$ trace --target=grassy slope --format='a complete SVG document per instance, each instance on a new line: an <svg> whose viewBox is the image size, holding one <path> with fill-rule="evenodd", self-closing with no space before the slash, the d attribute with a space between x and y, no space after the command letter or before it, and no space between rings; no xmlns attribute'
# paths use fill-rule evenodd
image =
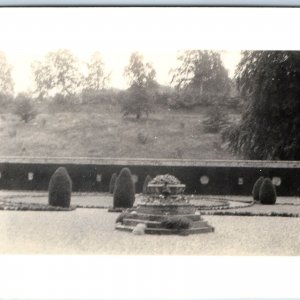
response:
<svg viewBox="0 0 300 300"><path fill-rule="evenodd" d="M57 107L52 111L44 107L39 109L40 113L34 120L27 124L20 121L18 117L12 114L2 114L0 120L0 133L1 141L0 156L20 155L25 156L64 156L117 157L166 158L215 159L235 159L229 154L220 148L219 134L208 134L203 132L202 120L205 116L205 112L173 112L167 110L151 114L148 119L137 120L133 118L123 119L118 109L98 106L82 106L79 111L70 112ZM139 142L137 137L139 133L148 137L145 144Z"/></svg>

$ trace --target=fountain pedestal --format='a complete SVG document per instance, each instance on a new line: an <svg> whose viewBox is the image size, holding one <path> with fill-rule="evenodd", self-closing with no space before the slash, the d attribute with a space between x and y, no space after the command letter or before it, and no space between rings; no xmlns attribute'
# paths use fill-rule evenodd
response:
<svg viewBox="0 0 300 300"><path fill-rule="evenodd" d="M182 194L186 185L173 185L169 188L168 185L156 185L156 186L149 184L150 190L151 194L144 197L137 207L129 210L125 215L121 223L116 223L116 230L132 231L137 224L146 224L145 233L150 234L192 234L213 232L214 228L201 218L200 213L197 211L195 206L189 203ZM190 224L189 228L176 229L170 228L166 228L163 222L176 216L176 219L190 220ZM165 189L166 187L169 191Z"/></svg>

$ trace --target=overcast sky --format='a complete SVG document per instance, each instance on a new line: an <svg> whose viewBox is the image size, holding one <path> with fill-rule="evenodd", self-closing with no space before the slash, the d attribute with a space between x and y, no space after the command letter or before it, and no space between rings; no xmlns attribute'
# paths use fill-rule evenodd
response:
<svg viewBox="0 0 300 300"><path fill-rule="evenodd" d="M47 52L62 48L70 49L80 60L87 60L94 51L101 51L108 71L112 72L111 86L123 88L127 85L122 76L124 68L128 63L130 54L134 51L138 51L142 53L147 61L152 63L157 72L157 80L162 84L168 84L170 79L168 74L170 69L176 66L176 58L178 50L194 49L223 50L222 55L223 61L231 76L239 60L241 50L300 50L300 40L296 38L300 24L300 9L288 8L281 9L271 8L207 8L175 7L157 8L153 7L141 8L94 8L73 7L75 8L0 8L0 50L5 52L10 62L14 66L13 77L16 83L15 90L20 91L32 88L32 82L30 65L33 60L42 58Z"/></svg>

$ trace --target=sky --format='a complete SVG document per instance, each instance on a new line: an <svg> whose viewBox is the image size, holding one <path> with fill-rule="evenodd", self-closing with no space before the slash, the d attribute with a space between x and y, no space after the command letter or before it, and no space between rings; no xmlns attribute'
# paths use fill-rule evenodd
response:
<svg viewBox="0 0 300 300"><path fill-rule="evenodd" d="M31 67L31 63L36 60L40 60L50 51L61 49L70 49L77 58L82 61L87 61L93 52L98 51L102 54L106 69L111 75L110 87L123 88L128 86L123 76L123 71L129 60L130 54L135 51L142 53L146 62L150 62L156 70L158 82L166 85L170 83L169 71L178 64L177 57L180 51L190 49L223 50L221 55L225 66L228 70L231 77L240 58L240 50L226 50L221 47L211 48L201 41L201 35L197 30L186 30L190 26L195 29L199 26L197 19L200 15L193 10L183 11L175 8L166 10L151 8L146 10L141 8L0 8L0 26L1 30L0 51L4 52L9 62L13 67L12 73L15 84L15 92L28 91L34 88ZM181 25L176 22L191 15L190 24Z"/></svg>
<svg viewBox="0 0 300 300"><path fill-rule="evenodd" d="M300 23L300 9L287 8L283 9L267 8L237 8L167 7L163 8L155 7L117 7L29 8L20 8L0 8L0 51L5 52L10 63L14 66L13 73L16 92L32 89L33 82L30 65L35 60L40 60L47 52L59 49L70 49L80 60L87 61L92 53L96 51L101 51L107 70L112 73L111 86L119 88L127 87L123 75L124 68L128 63L130 54L135 51L139 51L144 55L145 61L152 63L157 73L157 81L162 84L168 84L170 80L169 69L176 67L178 51L190 49L213 50L222 51L222 59L232 78L236 66L240 59L240 50L300 50L300 40L295 38L298 34L298 30Z"/></svg>

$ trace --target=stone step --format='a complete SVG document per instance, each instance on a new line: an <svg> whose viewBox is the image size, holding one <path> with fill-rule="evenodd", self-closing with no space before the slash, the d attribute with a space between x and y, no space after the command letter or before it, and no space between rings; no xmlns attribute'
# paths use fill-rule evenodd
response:
<svg viewBox="0 0 300 300"><path fill-rule="evenodd" d="M137 212L139 213L159 215L166 215L164 214L173 215L180 215L195 214L196 210L195 206L190 204L186 204L170 205L160 205L142 204L137 207Z"/></svg>
<svg viewBox="0 0 300 300"><path fill-rule="evenodd" d="M136 219L143 220L156 221L160 221L164 220L167 216L168 215L162 215L148 214L140 213L137 213L133 214L128 214L126 217L126 219ZM185 215L176 215L179 217L185 217L193 221L197 221L201 220L201 219L200 215L192 214L189 214Z"/></svg>
<svg viewBox="0 0 300 300"><path fill-rule="evenodd" d="M152 221L140 219L129 219L125 218L127 219L123 219L123 224L129 226L136 226L136 225L141 223L146 225L147 227L152 228L157 228L161 227L161 222L157 221Z"/></svg>
<svg viewBox="0 0 300 300"><path fill-rule="evenodd" d="M214 232L214 228L212 227L202 227L198 228L192 228L184 230L180 230L180 231L172 229L158 228L147 228L145 229L145 233L150 234L160 234L167 235L178 234L185 235L190 234L207 233Z"/></svg>

